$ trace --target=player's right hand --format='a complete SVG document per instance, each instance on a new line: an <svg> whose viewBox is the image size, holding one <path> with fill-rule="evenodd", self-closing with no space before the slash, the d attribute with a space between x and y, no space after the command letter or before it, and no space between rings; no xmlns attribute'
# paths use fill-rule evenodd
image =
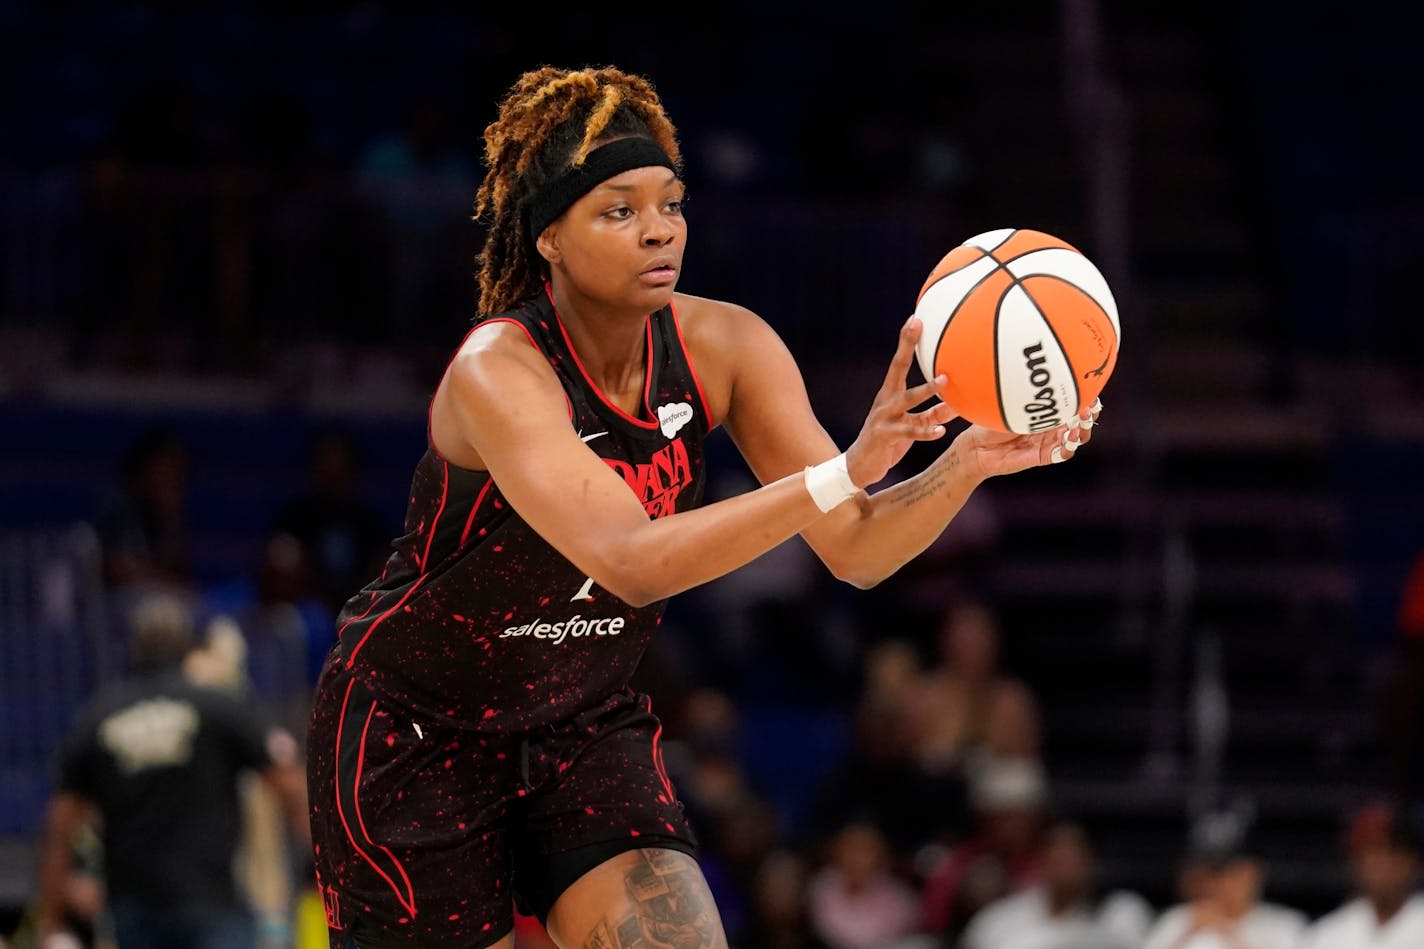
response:
<svg viewBox="0 0 1424 949"><path fill-rule="evenodd" d="M915 441L931 441L944 437L946 424L957 416L949 406L941 402L917 413L911 410L933 396L949 380L943 375L914 387L907 387L906 380L923 327L922 321L912 315L901 328L897 349L891 361L886 378L874 400L858 437L845 453L849 477L857 487L865 488L883 479Z"/></svg>

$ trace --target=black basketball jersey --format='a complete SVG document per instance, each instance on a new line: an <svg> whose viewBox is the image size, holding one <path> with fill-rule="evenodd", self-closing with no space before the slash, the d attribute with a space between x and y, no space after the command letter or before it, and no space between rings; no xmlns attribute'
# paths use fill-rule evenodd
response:
<svg viewBox="0 0 1424 949"><path fill-rule="evenodd" d="M415 470L404 528L381 577L348 602L337 621L343 661L372 688L420 718L493 732L513 732L547 724L599 702L628 681L661 618L665 600L637 609L599 587L551 546L513 510L490 474L461 468L443 459L431 444ZM518 324L547 359L563 385L572 424L581 439L624 479L652 518L697 507L704 489L704 441L711 423L671 305L646 320L646 374L642 412L634 418L608 402L585 373L545 289L546 293L488 321Z"/></svg>

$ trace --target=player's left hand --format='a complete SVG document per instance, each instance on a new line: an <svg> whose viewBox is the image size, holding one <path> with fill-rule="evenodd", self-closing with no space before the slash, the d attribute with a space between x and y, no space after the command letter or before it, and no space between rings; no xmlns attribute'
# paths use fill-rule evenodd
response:
<svg viewBox="0 0 1424 949"><path fill-rule="evenodd" d="M1086 410L1067 424L1045 432L1027 435L998 432L976 425L970 427L957 436L955 445L970 468L981 479L1010 474L1033 467L1064 462L1072 458L1075 452L1090 440L1102 410L1102 404L1099 398Z"/></svg>

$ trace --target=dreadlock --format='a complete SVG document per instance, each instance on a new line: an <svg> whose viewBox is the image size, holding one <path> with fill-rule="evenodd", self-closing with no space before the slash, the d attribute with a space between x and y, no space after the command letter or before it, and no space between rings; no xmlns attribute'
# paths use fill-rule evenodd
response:
<svg viewBox="0 0 1424 949"><path fill-rule="evenodd" d="M480 255L478 312L486 316L502 312L541 289L544 271L525 212L528 202L539 188L568 169L582 164L591 149L607 140L638 135L654 140L674 162L681 162L675 133L650 82L612 67L572 70L546 66L523 74L500 104L497 119L484 130L485 154L488 172L476 196L475 217L489 217L489 230Z"/></svg>

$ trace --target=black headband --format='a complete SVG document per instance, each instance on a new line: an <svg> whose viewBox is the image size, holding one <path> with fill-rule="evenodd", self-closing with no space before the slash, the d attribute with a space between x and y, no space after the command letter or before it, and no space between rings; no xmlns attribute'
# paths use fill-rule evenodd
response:
<svg viewBox="0 0 1424 949"><path fill-rule="evenodd" d="M589 152L583 163L572 167L539 189L529 201L528 210L531 237L537 238L548 225L593 188L612 177L635 168L660 166L678 172L677 166L662 148L649 138L629 137L612 141Z"/></svg>

